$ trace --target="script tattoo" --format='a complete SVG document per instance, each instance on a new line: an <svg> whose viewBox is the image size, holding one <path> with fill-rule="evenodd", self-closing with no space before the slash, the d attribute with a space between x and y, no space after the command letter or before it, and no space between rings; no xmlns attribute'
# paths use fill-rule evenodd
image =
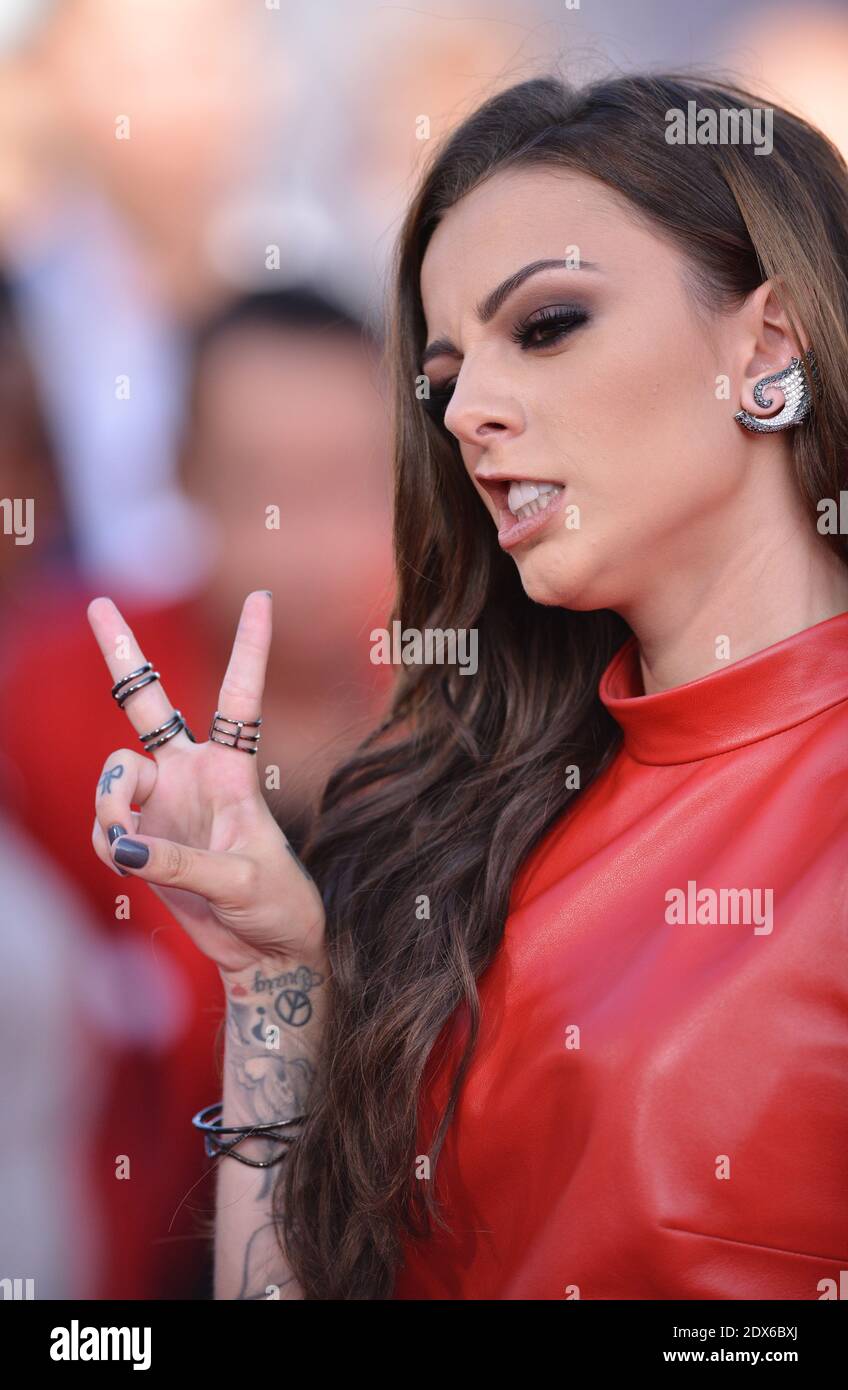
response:
<svg viewBox="0 0 848 1390"><path fill-rule="evenodd" d="M282 1022L292 1027L302 1027L311 1019L313 1012L309 992L324 981L324 976L305 965L300 965L295 970L284 972L274 978L264 977L257 969L253 983L253 992L259 994L263 992L275 993L274 1010ZM267 1023L264 1017L266 1009L260 1005L256 1011L261 1020L252 1031L259 1041L264 1040Z"/></svg>
<svg viewBox="0 0 848 1390"><path fill-rule="evenodd" d="M119 779L124 774L124 765L118 764L113 767L105 770L102 775L98 785L99 792L102 794L107 794L111 792L113 781Z"/></svg>

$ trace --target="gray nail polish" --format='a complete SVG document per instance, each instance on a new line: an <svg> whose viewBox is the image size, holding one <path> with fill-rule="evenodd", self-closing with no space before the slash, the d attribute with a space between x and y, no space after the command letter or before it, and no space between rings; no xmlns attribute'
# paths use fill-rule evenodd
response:
<svg viewBox="0 0 848 1390"><path fill-rule="evenodd" d="M126 835L126 828L117 823L112 825L108 829L108 836L109 844L112 845L119 836ZM128 876L124 869L118 867L118 872L123 876Z"/></svg>
<svg viewBox="0 0 848 1390"><path fill-rule="evenodd" d="M149 847L137 841L124 837L115 849L113 857L120 864L124 864L131 868L139 868L145 865L149 857Z"/></svg>

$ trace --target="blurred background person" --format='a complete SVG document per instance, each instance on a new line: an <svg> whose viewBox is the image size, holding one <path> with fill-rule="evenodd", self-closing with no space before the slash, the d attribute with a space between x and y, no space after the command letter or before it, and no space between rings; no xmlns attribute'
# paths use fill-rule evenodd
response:
<svg viewBox="0 0 848 1390"><path fill-rule="evenodd" d="M28 836L14 816L19 771L0 755L0 1090L5 1118L0 1135L0 1279L32 1280L34 1298L91 1298L99 1286L103 1230L92 1165L105 1081L115 1060L115 1042L108 1028L101 1032L91 981L108 967L98 954L96 928L88 905L39 844L39 835ZM43 634L50 621L49 595L62 573L68 538L52 448L8 285L0 279L0 502L3 527L0 544L0 654L14 645L14 632L29 624ZM8 711L10 744L39 737L25 701ZM55 766L41 791L43 816L61 820L61 768Z"/></svg>
<svg viewBox="0 0 848 1390"><path fill-rule="evenodd" d="M42 585L64 573L70 563L71 545L53 441L44 417L33 370L22 332L12 290L8 280L0 273L0 494L3 531L0 560L0 638L8 641L13 624L31 615Z"/></svg>
<svg viewBox="0 0 848 1390"><path fill-rule="evenodd" d="M268 670L263 729L265 761L283 771L280 793L270 797L289 838L299 839L303 807L311 804L344 746L352 747L372 726L391 677L389 667L371 664L369 633L386 623L392 600L391 509L387 419L381 390L380 345L363 324L309 285L240 297L201 327L197 335L190 405L181 452L180 476L188 494L217 527L219 538L211 577L204 588L196 616L216 671L224 671L244 595L267 579L274 595L274 636Z"/></svg>
<svg viewBox="0 0 848 1390"><path fill-rule="evenodd" d="M379 347L362 324L309 286L237 298L197 328L180 450L180 476L212 539L215 562L198 594L164 605L123 601L128 619L198 738L205 739L245 591L270 586L275 596L275 630L263 716L262 777L271 807L296 849L328 770L379 718L391 668L371 664L369 632L386 622L392 599L386 414L380 390ZM216 1052L222 1008L219 976L144 884L112 878L90 849L94 794L92 773L127 736L125 715L109 702L101 655L91 640L79 581L53 590L53 622L20 631L0 674L0 752L13 772L16 816L89 899L112 949L112 970L101 978L100 1006L123 1045L112 1073L95 1163L106 1236L101 1297L137 1298L207 1295L209 1249L196 1219L210 1165L185 1117L206 1105L219 1088ZM45 816L44 787L54 787L74 816ZM14 713L23 709L37 737L20 739ZM115 1178L116 1154L132 1159L132 1180ZM130 918L119 913L127 895Z"/></svg>

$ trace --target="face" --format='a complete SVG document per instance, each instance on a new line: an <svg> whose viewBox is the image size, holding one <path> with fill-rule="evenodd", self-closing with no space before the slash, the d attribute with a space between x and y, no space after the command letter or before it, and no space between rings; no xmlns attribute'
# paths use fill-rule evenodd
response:
<svg viewBox="0 0 848 1390"><path fill-rule="evenodd" d="M375 612L383 613L390 592L391 538L389 452L385 413L373 367L355 337L318 332L313 334L246 326L230 329L204 351L197 382L194 417L183 461L183 486L219 525L220 546L210 583L210 606L230 632L247 591L267 584L274 592L274 641L270 669L281 666L289 689L296 676L313 678L368 655L360 633L373 627ZM269 505L280 508L279 530L265 525Z"/></svg>
<svg viewBox="0 0 848 1390"><path fill-rule="evenodd" d="M695 309L684 285L683 257L644 225L618 196L593 178L558 170L528 168L498 173L449 209L430 241L422 264L421 289L429 345L440 339L420 367L430 378L431 404L445 390L444 426L457 440L469 479L519 570L526 593L536 601L584 610L611 607L630 620L636 604L685 568L721 566L721 548L733 537L734 511L745 481L742 433L734 419L733 379L743 360L732 317L709 319ZM477 309L498 285L532 262L579 258L580 269L555 266L530 275L480 318ZM512 481L546 485L539 496L509 488ZM730 398L716 398L717 375L730 375ZM509 508L529 499L528 520L515 519Z"/></svg>

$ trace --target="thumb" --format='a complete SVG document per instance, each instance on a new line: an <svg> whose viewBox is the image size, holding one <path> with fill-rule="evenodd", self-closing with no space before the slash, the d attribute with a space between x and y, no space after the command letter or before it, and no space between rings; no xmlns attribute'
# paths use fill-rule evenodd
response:
<svg viewBox="0 0 848 1390"><path fill-rule="evenodd" d="M178 842L158 837L120 835L111 846L114 862L140 878L162 886L177 887L196 893L213 902L240 900L248 895L253 873L253 863L243 855L197 849Z"/></svg>

